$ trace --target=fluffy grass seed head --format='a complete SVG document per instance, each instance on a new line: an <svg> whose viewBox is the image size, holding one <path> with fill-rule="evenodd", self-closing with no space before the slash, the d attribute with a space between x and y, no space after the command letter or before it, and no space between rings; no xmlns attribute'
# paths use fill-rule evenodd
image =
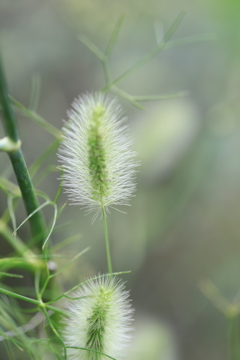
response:
<svg viewBox="0 0 240 360"><path fill-rule="evenodd" d="M90 349L95 351L91 351L69 348L67 350L68 359L73 360L105 360L108 358L100 353L108 355L119 360L125 357L131 335L132 327L131 327L133 311L129 301L129 293L124 288L124 284L115 278L104 277L87 281L75 295L78 299L69 301L69 315L65 320L65 328L63 334L65 346Z"/></svg>
<svg viewBox="0 0 240 360"><path fill-rule="evenodd" d="M135 189L135 167L138 165L135 159L136 154L132 149L132 140L128 134L121 108L116 101L101 93L95 93L82 96L75 100L72 105L72 109L68 113L69 120L65 124L63 128L63 140L59 152L59 156L64 172L63 183L72 203L80 205L88 210L88 212L95 211L99 212L104 208L113 207L116 205L128 205L131 197Z"/></svg>

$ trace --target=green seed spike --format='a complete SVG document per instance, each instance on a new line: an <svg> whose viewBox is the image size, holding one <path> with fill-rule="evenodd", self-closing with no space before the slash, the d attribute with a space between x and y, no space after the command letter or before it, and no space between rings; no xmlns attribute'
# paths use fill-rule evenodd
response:
<svg viewBox="0 0 240 360"><path fill-rule="evenodd" d="M106 278L90 279L81 288L76 295L77 299L75 301L69 300L68 316L64 319L65 325L63 336L69 360L103 360L107 357L115 359L122 360L126 357L126 353L131 335L132 329L131 325L133 312L129 300L129 295L121 281L113 277ZM81 351L82 348L89 351Z"/></svg>
<svg viewBox="0 0 240 360"><path fill-rule="evenodd" d="M136 154L132 149L132 140L128 133L126 125L126 117L123 116L121 108L115 99L101 93L84 95L73 102L72 108L68 113L69 120L65 124L63 128L63 140L59 150L59 157L64 172L63 185L69 195L70 201L85 208L88 213L95 212L93 219L105 209L109 207L115 208L119 205L128 205L131 198L136 187L135 180L136 168L139 164L136 160Z"/></svg>
<svg viewBox="0 0 240 360"><path fill-rule="evenodd" d="M93 195L96 200L100 200L102 202L103 197L108 195L108 191L109 185L107 179L106 155L104 147L104 141L102 131L102 123L104 120L104 115L106 111L99 103L93 111L92 118L90 125L88 143L89 172L90 174L92 186L94 190Z"/></svg>

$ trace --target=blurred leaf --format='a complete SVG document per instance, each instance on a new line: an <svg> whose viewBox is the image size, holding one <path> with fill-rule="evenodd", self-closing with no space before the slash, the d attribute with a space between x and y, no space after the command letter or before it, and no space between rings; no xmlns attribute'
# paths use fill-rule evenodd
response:
<svg viewBox="0 0 240 360"><path fill-rule="evenodd" d="M87 247L87 248L83 250L77 254L69 261L59 270L50 276L52 278L56 276L66 269L69 266L76 260L81 256L90 250L90 247Z"/></svg>
<svg viewBox="0 0 240 360"><path fill-rule="evenodd" d="M24 277L21 275L9 273L4 272L0 272L0 276L7 277L22 278Z"/></svg>
<svg viewBox="0 0 240 360"><path fill-rule="evenodd" d="M83 36L82 34L78 36L78 39L94 54L100 61L104 62L108 59L107 58L103 52L89 39L84 35Z"/></svg>
<svg viewBox="0 0 240 360"><path fill-rule="evenodd" d="M80 234L76 234L78 235L75 235L64 240L58 243L54 246L51 247L51 252L53 253L72 243L81 239L82 235Z"/></svg>
<svg viewBox="0 0 240 360"><path fill-rule="evenodd" d="M41 78L39 74L34 74L32 77L32 87L30 100L29 105L29 109L33 111L37 111L37 109L39 101L40 94L41 88Z"/></svg>
<svg viewBox="0 0 240 360"><path fill-rule="evenodd" d="M153 58L161 51L163 50L167 42L168 42L175 32L180 24L185 14L186 13L182 11L170 27L166 33L162 42L159 44L150 52L137 62L121 75L112 81L104 87L103 91L106 91L111 89L111 87L115 85L134 72L150 61Z"/></svg>
<svg viewBox="0 0 240 360"><path fill-rule="evenodd" d="M116 25L111 36L106 49L105 54L106 57L109 57L110 53L111 53L114 46L120 30L125 16L123 15L121 15L118 20Z"/></svg>
<svg viewBox="0 0 240 360"><path fill-rule="evenodd" d="M55 153L55 152L59 145L59 139L57 139L47 147L47 149L43 152L40 155L34 162L31 166L30 165L29 171L32 177L33 177L42 165L45 160L53 153Z"/></svg>
<svg viewBox="0 0 240 360"><path fill-rule="evenodd" d="M10 196L8 196L7 200L9 213L12 223L13 228L14 232L16 228L16 219L14 211L13 203L14 197Z"/></svg>
<svg viewBox="0 0 240 360"><path fill-rule="evenodd" d="M61 138L61 131L56 128L51 124L49 123L35 112L29 109L28 109L19 102L12 97L10 97L11 100L17 109L24 115L28 118L34 121L38 124L45 130L50 133L55 137L59 139Z"/></svg>
<svg viewBox="0 0 240 360"><path fill-rule="evenodd" d="M204 295L211 301L220 312L226 316L227 316L229 308L231 307L231 303L227 301L216 286L209 280L205 280L200 283L199 286Z"/></svg>
<svg viewBox="0 0 240 360"><path fill-rule="evenodd" d="M150 317L143 317L141 318L137 318L135 327L136 327L135 335L132 343L130 347L129 355L129 359L134 360L162 360L160 359L169 360L178 360L177 349L177 345L175 341L174 336L170 329L167 325Z"/></svg>
<svg viewBox="0 0 240 360"><path fill-rule="evenodd" d="M21 197L21 193L19 187L7 179L1 176L0 177L0 188L8 195L9 193L15 197Z"/></svg>

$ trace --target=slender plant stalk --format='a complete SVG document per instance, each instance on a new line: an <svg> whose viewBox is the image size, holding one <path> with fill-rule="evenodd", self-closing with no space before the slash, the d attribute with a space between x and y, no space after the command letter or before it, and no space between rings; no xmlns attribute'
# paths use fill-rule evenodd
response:
<svg viewBox="0 0 240 360"><path fill-rule="evenodd" d="M13 151L9 151L8 154L12 164L22 196L26 210L27 214L30 215L33 211L37 209L39 205L33 187L26 164L21 150L19 145L19 149ZM8 94L7 86L3 70L1 59L0 60L0 101L2 106L3 114L3 122L7 136L10 141L15 144L20 144L20 142L15 116L10 105ZM29 221L33 238L35 239L35 242L44 241L45 235L45 228L43 218L41 212L36 212L33 216L29 218Z"/></svg>
<svg viewBox="0 0 240 360"><path fill-rule="evenodd" d="M106 215L104 208L102 208L102 213L104 225L104 233L105 239L106 251L107 259L108 269L108 273L112 274L112 266L110 250L108 234L107 224Z"/></svg>
<svg viewBox="0 0 240 360"><path fill-rule="evenodd" d="M233 314L235 315L231 315L227 318L228 324L228 359L231 360L238 360L240 359L240 355L239 332L239 325L238 323L239 319L238 314Z"/></svg>

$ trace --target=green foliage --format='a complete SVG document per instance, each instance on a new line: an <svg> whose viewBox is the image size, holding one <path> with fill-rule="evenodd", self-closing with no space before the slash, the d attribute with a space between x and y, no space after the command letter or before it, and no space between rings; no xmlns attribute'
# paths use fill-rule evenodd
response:
<svg viewBox="0 0 240 360"><path fill-rule="evenodd" d="M62 136L61 131L48 122L36 112L40 91L40 80L39 76L34 77L29 109L9 95L3 71L0 64L0 98L6 135L18 148L2 146L1 150L7 151L18 182L18 186L6 178L0 176L0 187L7 199L8 208L0 219L0 233L12 250L9 256L0 259L0 278L1 282L0 291L0 341L4 341L9 359L67 359L67 348L72 348L91 353L101 354L107 358L116 360L107 354L102 353L103 349L100 343L92 349L80 347L65 347L61 334L60 317L66 313L60 300L65 298L74 301L78 299L68 295L89 281L80 282L70 289L64 292L58 286L57 278L71 265L91 248L87 247L68 260L56 271L55 266L55 260L65 256L58 253L64 247L79 239L81 235L73 235L54 245L51 242L51 236L58 231L62 231L64 224L57 224L66 204L59 204L59 200L62 189L62 184L57 188L55 199L50 199L48 195L35 188L53 171L58 171L54 165L43 166L48 157L56 151ZM170 41L183 18L185 13L181 13L166 33L162 41L153 48L150 52L119 76L115 78L111 77L109 66L109 59L118 36L124 17L120 17L114 29L104 53L84 35L80 35L79 39L102 63L105 80L105 86L100 91L105 92L110 91L127 100L138 109L144 109L141 102L185 96L187 92L165 95L148 95L134 96L122 90L118 85L121 81L142 67L164 49L186 44L212 40L211 36L199 36ZM16 121L16 114L20 114L31 120L54 137L54 141L45 149L28 169L22 152L20 148L20 141ZM105 154L102 148L98 121L104 111L101 107L94 115L88 143L92 182L98 195L105 197L108 191L105 158ZM87 345L91 346L91 333L96 324L96 316L104 324L105 316L104 310L108 305L106 299L107 293L100 291L99 301L96 305L96 311L90 319L89 338ZM27 289L23 287L16 291L4 282L7 278L23 279L26 273L32 277L34 284L34 289ZM92 279L130 273L128 271L112 273L112 269L105 212L103 209L103 216L109 274L99 275ZM15 215L22 199L28 216L19 225ZM30 222L31 236L24 240L18 235L21 228L26 222ZM53 209L53 215L49 224L44 218L42 210L49 206ZM98 328L100 338L102 328ZM92 359L100 357L92 355ZM10 272L14 268L14 273Z"/></svg>
<svg viewBox="0 0 240 360"><path fill-rule="evenodd" d="M105 52L103 52L89 39L84 35L80 35L78 38L102 63L106 86L100 90L104 92L110 91L128 101L134 106L142 110L146 110L140 103L143 102L158 100L162 100L181 97L187 95L187 91L182 91L175 94L151 95L134 96L124 91L116 85L121 82L121 81L138 70L150 61L163 50L169 48L173 48L178 46L200 42L213 41L214 38L212 34L201 35L199 36L194 36L173 41L170 41L175 32L182 21L185 14L185 12L181 12L166 33L162 41L154 47L151 52L147 54L141 59L134 64L127 70L116 78L112 80L109 65L109 58L113 49L123 22L124 16L121 15L114 29L107 46Z"/></svg>

